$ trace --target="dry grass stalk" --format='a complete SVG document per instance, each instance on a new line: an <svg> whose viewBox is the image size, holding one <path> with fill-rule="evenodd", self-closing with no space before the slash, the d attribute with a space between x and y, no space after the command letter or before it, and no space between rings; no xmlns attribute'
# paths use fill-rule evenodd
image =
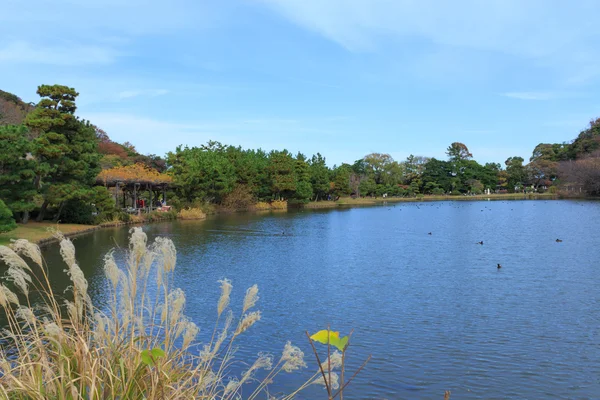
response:
<svg viewBox="0 0 600 400"><path fill-rule="evenodd" d="M221 295L217 307L217 319L210 342L202 345L195 341L200 329L185 316L185 295L182 290L172 287L172 276L176 261L176 251L171 240L162 238L149 245L141 228L132 228L125 268L118 267L112 251L104 257L104 269L112 299L106 311L94 307L87 293L87 282L76 261L74 245L59 234L61 253L67 267L66 271L72 282L70 292L71 300L60 305L52 291L38 246L22 241L15 242L12 248L0 246L0 259L10 267L4 279L10 284L0 284L0 308L5 313L6 328L0 337L10 355L0 350L0 398L19 399L104 399L109 398L132 399L241 399L244 382L256 381L260 371L268 371L248 398L270 397L268 386L281 371L292 372L306 367L303 352L288 341L279 360L274 366L272 357L261 354L238 379L229 379L234 363L235 339L249 330L261 317L260 311L247 312L258 302L258 286L249 287L244 300L242 316L235 325L232 311L228 309L232 287L230 281L221 279ZM291 399L311 384L321 383L318 370L298 390L280 398ZM157 296L150 296L147 289L153 272ZM41 297L33 308L30 293L40 293ZM341 365L334 354L329 362L332 369ZM332 373L329 387L335 389L337 374ZM39 271L32 271L23 257L30 259ZM225 312L224 322L219 320Z"/></svg>

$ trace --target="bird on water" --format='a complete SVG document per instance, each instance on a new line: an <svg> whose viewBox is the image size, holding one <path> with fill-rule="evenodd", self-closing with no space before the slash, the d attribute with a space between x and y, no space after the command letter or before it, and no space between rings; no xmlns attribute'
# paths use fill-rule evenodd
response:
<svg viewBox="0 0 600 400"><path fill-rule="evenodd" d="M557 238L556 241L558 243L563 242L563 240Z"/></svg>
<svg viewBox="0 0 600 400"><path fill-rule="evenodd" d="M501 264L498 263L497 265L497 269L501 269L502 268Z"/></svg>
<svg viewBox="0 0 600 400"><path fill-rule="evenodd" d="M476 244L482 245L485 243L482 241L477 242Z"/></svg>

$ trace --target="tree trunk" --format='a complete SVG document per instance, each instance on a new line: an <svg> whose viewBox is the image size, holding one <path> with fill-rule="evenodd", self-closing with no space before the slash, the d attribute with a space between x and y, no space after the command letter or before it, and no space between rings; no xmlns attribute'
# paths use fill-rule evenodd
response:
<svg viewBox="0 0 600 400"><path fill-rule="evenodd" d="M44 218L46 210L48 206L48 201L45 200L36 219L37 222L42 222Z"/></svg>
<svg viewBox="0 0 600 400"><path fill-rule="evenodd" d="M64 207L65 201L61 202L57 213L53 219L53 222L58 222L61 214Z"/></svg>
<svg viewBox="0 0 600 400"><path fill-rule="evenodd" d="M24 211L22 214L22 218L21 222L24 224L27 224L29 219L29 211Z"/></svg>

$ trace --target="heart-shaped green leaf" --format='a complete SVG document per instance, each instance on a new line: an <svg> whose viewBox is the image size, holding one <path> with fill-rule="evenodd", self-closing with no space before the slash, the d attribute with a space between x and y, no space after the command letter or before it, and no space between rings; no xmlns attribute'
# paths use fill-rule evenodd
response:
<svg viewBox="0 0 600 400"><path fill-rule="evenodd" d="M339 337L339 332L335 331L326 330L322 330L309 337L315 341L327 345L328 343L343 352L348 343L349 338L346 336L342 338Z"/></svg>

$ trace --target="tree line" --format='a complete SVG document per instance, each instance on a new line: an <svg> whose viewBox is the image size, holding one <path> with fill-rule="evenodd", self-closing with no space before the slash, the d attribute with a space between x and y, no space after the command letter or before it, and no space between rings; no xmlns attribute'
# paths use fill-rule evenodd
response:
<svg viewBox="0 0 600 400"><path fill-rule="evenodd" d="M329 167L323 155L293 154L286 150L246 149L213 141L198 147L179 146L164 157L139 154L131 142L118 143L111 140L105 131L75 115L77 93L75 89L60 85L42 85L36 90L41 99L35 106L20 103L16 96L2 92L0 107L10 118L4 120L0 112L0 215L8 215L25 224L33 213L38 222L49 218L66 222L80 222L92 214L107 217L118 211L111 190L97 184L97 177L102 170L142 164L144 168L167 174L172 178L169 197L179 207L206 202L238 209L257 201L286 200L290 203L330 200L345 196L381 196L452 195L554 190L553 187L575 188L589 195L600 195L600 119L595 120L571 143L549 144L543 143L536 146L528 162L517 156L508 158L504 163L478 163L464 143L452 142L446 150L446 160L412 155L401 161L394 160L389 154L371 153L353 162Z"/></svg>

